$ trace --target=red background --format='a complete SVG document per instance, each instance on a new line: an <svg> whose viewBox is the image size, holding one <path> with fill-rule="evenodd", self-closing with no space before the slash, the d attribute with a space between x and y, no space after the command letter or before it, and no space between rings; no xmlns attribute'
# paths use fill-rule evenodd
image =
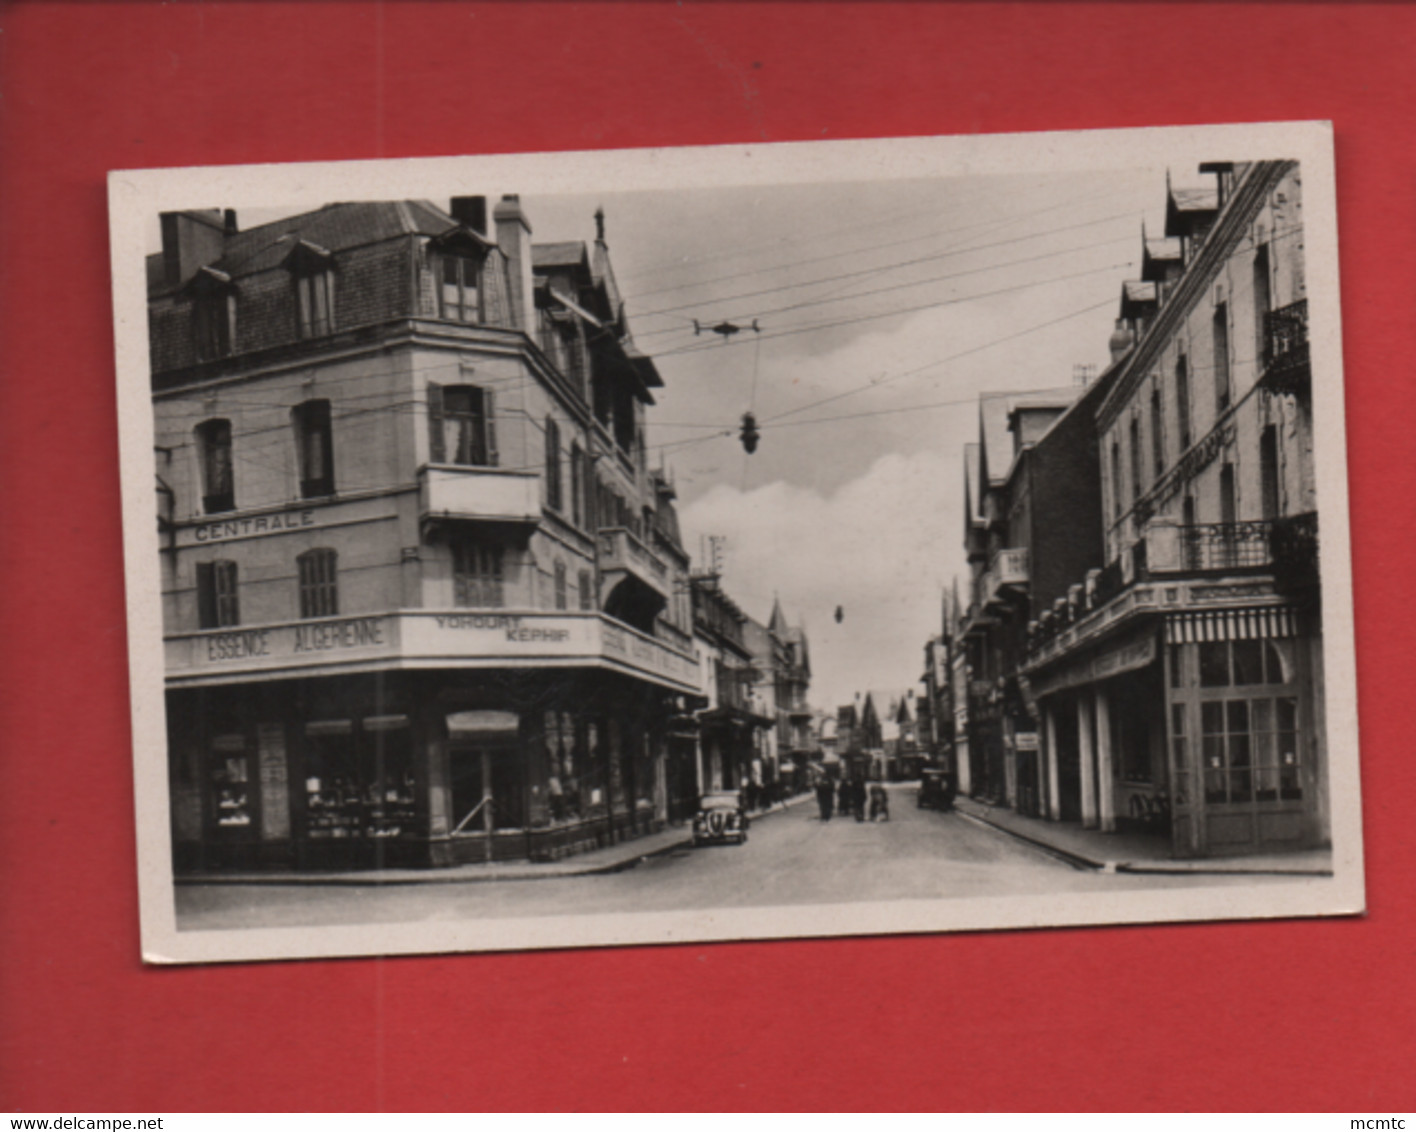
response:
<svg viewBox="0 0 1416 1132"><path fill-rule="evenodd" d="M1413 915L1416 782L1406 698L1416 461L1412 459L1416 8L1393 5L1136 3L668 4L33 3L0 6L0 530L0 744L0 931L0 1107L29 1110L655 1108L1335 1109L1375 1112L1416 1108ZM114 168L1330 117L1336 129L1369 911L1366 918L153 969L139 963L104 174Z"/></svg>

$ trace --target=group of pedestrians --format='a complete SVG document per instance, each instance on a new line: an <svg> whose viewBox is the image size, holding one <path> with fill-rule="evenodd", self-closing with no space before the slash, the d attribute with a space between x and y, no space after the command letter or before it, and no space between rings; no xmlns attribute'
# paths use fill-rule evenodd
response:
<svg viewBox="0 0 1416 1132"><path fill-rule="evenodd" d="M857 821L889 820L888 795L882 782L868 781L861 777L846 775L837 782L822 769L815 774L814 788L822 821L830 821L834 812L843 817L853 815Z"/></svg>

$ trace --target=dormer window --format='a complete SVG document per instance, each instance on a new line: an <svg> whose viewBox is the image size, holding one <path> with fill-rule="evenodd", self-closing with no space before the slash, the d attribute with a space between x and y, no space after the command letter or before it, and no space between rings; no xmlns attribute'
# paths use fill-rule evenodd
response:
<svg viewBox="0 0 1416 1132"><path fill-rule="evenodd" d="M335 273L332 253L308 241L300 240L285 261L294 278L296 295L298 330L300 337L305 339L326 336L334 331Z"/></svg>
<svg viewBox="0 0 1416 1132"><path fill-rule="evenodd" d="M324 271L309 275L297 277L300 337L305 338L319 337L332 333L334 324L334 272Z"/></svg>
<svg viewBox="0 0 1416 1132"><path fill-rule="evenodd" d="M209 361L229 356L233 352L236 335L237 300L235 287L227 274L211 267L202 267L188 286L193 300L193 325L195 350L198 361Z"/></svg>
<svg viewBox="0 0 1416 1132"><path fill-rule="evenodd" d="M439 309L440 318L469 323L477 323L481 321L480 261L462 255L446 254L442 256L440 272Z"/></svg>

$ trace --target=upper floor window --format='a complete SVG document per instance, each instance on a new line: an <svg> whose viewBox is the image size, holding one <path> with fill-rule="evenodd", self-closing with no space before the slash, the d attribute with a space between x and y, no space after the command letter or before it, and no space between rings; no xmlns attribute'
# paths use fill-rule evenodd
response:
<svg viewBox="0 0 1416 1132"><path fill-rule="evenodd" d="M207 361L225 357L232 353L236 332L236 294L230 290L220 289L196 294L193 310L196 354L199 361Z"/></svg>
<svg viewBox="0 0 1416 1132"><path fill-rule="evenodd" d="M296 282L298 304L299 332L302 339L327 335L334 330L334 272L326 268L318 271L297 275Z"/></svg>
<svg viewBox="0 0 1416 1132"><path fill-rule="evenodd" d="M558 426L554 420L548 417L545 426L545 461L546 501L548 506L559 512L563 507L561 468L561 452Z"/></svg>
<svg viewBox="0 0 1416 1132"><path fill-rule="evenodd" d="M208 513L233 510L235 506L231 422L225 419L212 419L199 424L195 431L200 470L203 510Z"/></svg>
<svg viewBox="0 0 1416 1132"><path fill-rule="evenodd" d="M481 322L480 285L481 262L465 256L446 254L441 257L439 297L439 313L442 318L471 323Z"/></svg>
<svg viewBox="0 0 1416 1132"><path fill-rule="evenodd" d="M1177 358L1175 374L1176 381L1177 425L1179 437L1179 445L1181 453L1187 451L1192 443L1191 422L1191 407L1187 360L1183 354Z"/></svg>
<svg viewBox="0 0 1416 1132"><path fill-rule="evenodd" d="M591 572L587 570L580 570L578 574L578 588L579 610L584 611L593 611L594 603L593 582Z"/></svg>
<svg viewBox="0 0 1416 1132"><path fill-rule="evenodd" d="M428 383L428 414L430 433L430 462L476 466L497 466L497 455L493 392L476 386L444 386Z"/></svg>
<svg viewBox="0 0 1416 1132"><path fill-rule="evenodd" d="M1252 274L1255 320L1255 356L1261 360L1265 355L1266 347L1266 318L1271 308L1270 264L1269 245L1266 243L1259 246L1254 257L1252 268Z"/></svg>
<svg viewBox="0 0 1416 1132"><path fill-rule="evenodd" d="M196 571L198 614L199 628L206 629L240 625L237 573L237 563L227 560L197 563Z"/></svg>
<svg viewBox="0 0 1416 1132"><path fill-rule="evenodd" d="M570 451L570 485L572 520L576 526L583 526L585 519L585 508L584 497L585 477L583 465L583 453L578 444L573 442Z"/></svg>
<svg viewBox="0 0 1416 1132"><path fill-rule="evenodd" d="M1152 389L1151 402L1151 425L1153 449L1153 462L1154 478L1158 481L1163 475L1165 468L1165 458L1162 419L1161 399L1159 389Z"/></svg>
<svg viewBox="0 0 1416 1132"><path fill-rule="evenodd" d="M327 496L334 493L334 474L332 444L330 402L326 400L311 400L296 406L292 412L296 441L301 497Z"/></svg>
<svg viewBox="0 0 1416 1132"><path fill-rule="evenodd" d="M564 561L557 560L554 564L553 578L554 590L554 604L556 610L566 610L568 606L567 573Z"/></svg>
<svg viewBox="0 0 1416 1132"><path fill-rule="evenodd" d="M328 548L316 548L299 555L297 559L299 583L300 618L312 618L338 615L337 568L337 552Z"/></svg>
<svg viewBox="0 0 1416 1132"><path fill-rule="evenodd" d="M503 549L499 546L468 541L457 541L452 544L454 596L454 604L460 607L483 608L498 608L504 606L503 577Z"/></svg>
<svg viewBox="0 0 1416 1132"><path fill-rule="evenodd" d="M1142 460L1139 417L1132 416L1129 426L1130 453L1131 461L1131 495L1133 503L1138 499L1141 493L1142 467Z"/></svg>
<svg viewBox="0 0 1416 1132"><path fill-rule="evenodd" d="M1119 441L1112 440L1111 452L1112 506L1114 519L1119 522L1122 515L1122 484L1123 474Z"/></svg>
<svg viewBox="0 0 1416 1132"><path fill-rule="evenodd" d="M1213 318L1214 373L1216 406L1217 412L1222 413L1228 409L1231 401L1228 317L1227 303L1221 303L1216 306Z"/></svg>

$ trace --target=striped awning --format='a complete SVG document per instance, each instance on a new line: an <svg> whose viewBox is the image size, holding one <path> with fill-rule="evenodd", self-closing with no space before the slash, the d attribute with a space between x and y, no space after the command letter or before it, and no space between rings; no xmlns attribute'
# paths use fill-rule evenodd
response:
<svg viewBox="0 0 1416 1132"><path fill-rule="evenodd" d="M1172 644L1212 641L1289 638L1298 635L1296 614L1291 608L1277 607L1273 608L1215 611L1175 614L1166 618L1166 642Z"/></svg>

